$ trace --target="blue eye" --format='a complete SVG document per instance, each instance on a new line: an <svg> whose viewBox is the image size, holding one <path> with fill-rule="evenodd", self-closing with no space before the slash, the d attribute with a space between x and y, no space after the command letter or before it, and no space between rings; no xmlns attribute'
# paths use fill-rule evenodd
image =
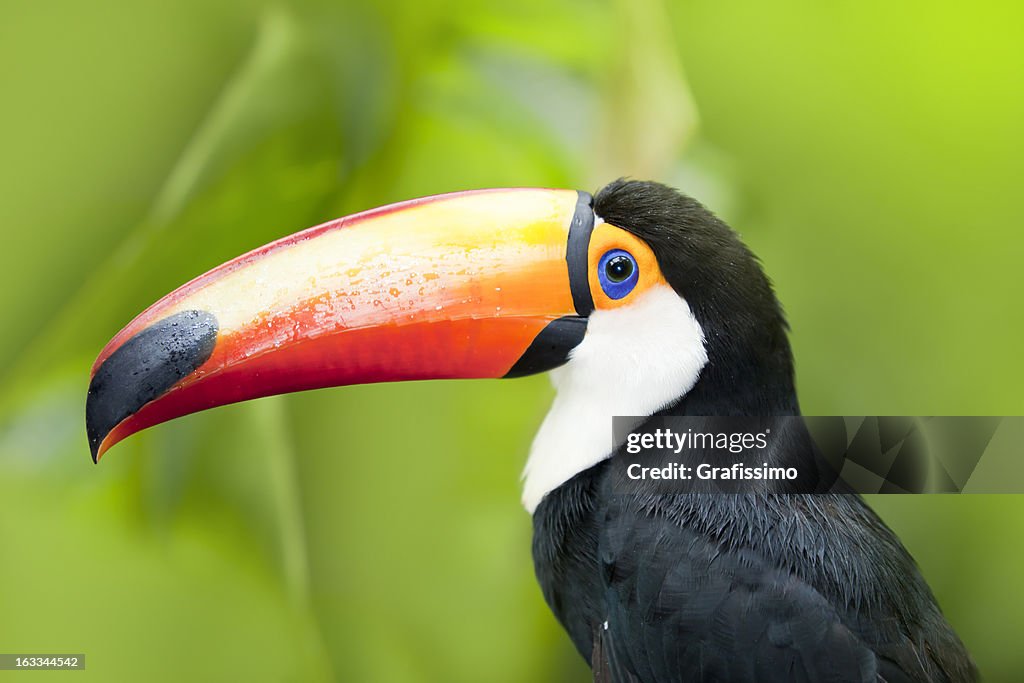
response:
<svg viewBox="0 0 1024 683"><path fill-rule="evenodd" d="M616 300L624 298L633 290L637 283L639 275L639 270L635 258L625 250L615 249L607 252L600 258L598 266L598 275L601 286L607 296L612 299Z"/></svg>

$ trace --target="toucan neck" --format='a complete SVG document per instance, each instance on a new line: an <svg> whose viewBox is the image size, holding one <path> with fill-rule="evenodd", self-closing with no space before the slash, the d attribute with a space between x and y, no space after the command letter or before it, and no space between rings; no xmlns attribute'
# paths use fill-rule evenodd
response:
<svg viewBox="0 0 1024 683"><path fill-rule="evenodd" d="M784 332L779 331L767 346L728 346L721 344L718 349L709 348L709 362L703 369L697 382L684 396L658 413L667 416L748 416L799 415L800 409L795 387L792 353ZM750 348L761 349L762 353L750 352Z"/></svg>

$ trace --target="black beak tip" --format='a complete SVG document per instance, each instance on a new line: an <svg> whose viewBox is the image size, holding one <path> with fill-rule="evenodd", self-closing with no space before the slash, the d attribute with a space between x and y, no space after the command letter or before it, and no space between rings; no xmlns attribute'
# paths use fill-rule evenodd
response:
<svg viewBox="0 0 1024 683"><path fill-rule="evenodd" d="M89 386L86 404L86 430L93 461L98 463L100 446L105 438L123 421L140 410L143 406L164 394L180 380L193 372L210 358L216 343L218 328L217 320L212 314L202 311L189 310L178 313L162 320L139 332L114 351L95 372Z"/></svg>
<svg viewBox="0 0 1024 683"><path fill-rule="evenodd" d="M90 438L90 448L92 460L94 464L98 464L98 450L99 448L98 443L93 443Z"/></svg>

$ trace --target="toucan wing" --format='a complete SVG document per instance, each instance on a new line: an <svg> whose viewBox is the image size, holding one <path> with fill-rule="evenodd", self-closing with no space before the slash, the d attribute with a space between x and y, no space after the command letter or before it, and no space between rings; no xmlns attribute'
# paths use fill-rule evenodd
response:
<svg viewBox="0 0 1024 683"><path fill-rule="evenodd" d="M596 629L593 666L598 680L622 682L663 683L686 681L849 683L916 681L892 660L880 656L846 625L832 604L821 593L795 575L773 566L753 552L729 550L671 519L639 510L626 496L609 508L599 548L605 593L606 621Z"/></svg>

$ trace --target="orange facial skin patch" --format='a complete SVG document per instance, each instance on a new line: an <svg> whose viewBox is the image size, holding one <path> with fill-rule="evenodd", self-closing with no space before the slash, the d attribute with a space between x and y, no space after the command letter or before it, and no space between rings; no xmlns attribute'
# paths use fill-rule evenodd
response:
<svg viewBox="0 0 1024 683"><path fill-rule="evenodd" d="M644 241L629 232L608 223L600 222L595 226L591 236L588 252L590 289L596 309L612 309L628 305L638 296L659 284L667 284L661 271L654 253ZM597 271L601 257L606 253L617 248L630 253L636 261L639 272L637 284L629 294L620 299L612 299L606 294L601 286Z"/></svg>

